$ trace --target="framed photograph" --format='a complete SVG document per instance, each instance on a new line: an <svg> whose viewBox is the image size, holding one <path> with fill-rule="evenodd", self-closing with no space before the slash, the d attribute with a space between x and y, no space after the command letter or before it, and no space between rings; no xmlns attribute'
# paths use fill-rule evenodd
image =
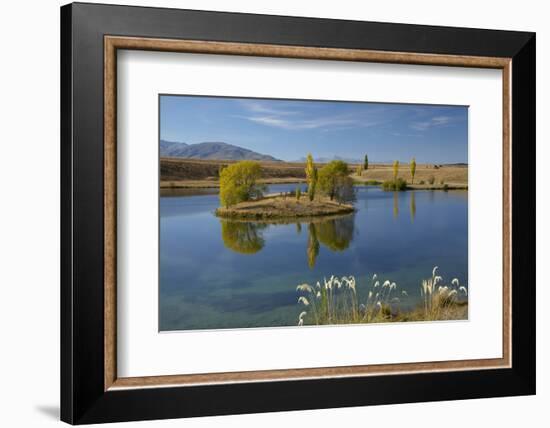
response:
<svg viewBox="0 0 550 428"><path fill-rule="evenodd" d="M62 197L61 368L61 420L75 424L535 394L535 39L533 33L75 3L61 8L61 191Z"/></svg>

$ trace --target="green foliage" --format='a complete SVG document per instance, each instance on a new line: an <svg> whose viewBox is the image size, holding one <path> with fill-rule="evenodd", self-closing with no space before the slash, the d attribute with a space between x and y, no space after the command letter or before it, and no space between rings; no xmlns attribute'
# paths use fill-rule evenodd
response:
<svg viewBox="0 0 550 428"><path fill-rule="evenodd" d="M318 178L318 171L314 164L312 155L309 153L307 156L306 166L305 171L307 180L308 188L308 196L310 201L314 200L316 190Z"/></svg>
<svg viewBox="0 0 550 428"><path fill-rule="evenodd" d="M388 180L383 182L382 185L383 190L388 191L402 191L407 189L407 185L406 181L401 178L397 178L396 180Z"/></svg>
<svg viewBox="0 0 550 428"><path fill-rule="evenodd" d="M414 183L414 178L416 170L416 162L414 157L413 157L410 163L411 179L411 183Z"/></svg>
<svg viewBox="0 0 550 428"><path fill-rule="evenodd" d="M367 171L369 166L369 163L368 156L366 153L364 159L364 164L363 166L365 171Z"/></svg>
<svg viewBox="0 0 550 428"><path fill-rule="evenodd" d="M339 186L347 186L348 184L344 178L348 178L349 173L348 164L340 160L334 160L322 167L318 175L318 182L320 190L332 200L337 196L342 194L339 190Z"/></svg>
<svg viewBox="0 0 550 428"><path fill-rule="evenodd" d="M254 161L247 160L232 164L224 168L220 172L220 201L223 206L229 207L240 202L262 197L266 187L263 185L256 184L261 175L261 167L259 163Z"/></svg>
<svg viewBox="0 0 550 428"><path fill-rule="evenodd" d="M393 175L394 183L397 179L398 172L399 166L399 161L397 160L396 159L393 163Z"/></svg>
<svg viewBox="0 0 550 428"><path fill-rule="evenodd" d="M301 188L299 187L297 187L295 191L296 200L299 201L301 196Z"/></svg>
<svg viewBox="0 0 550 428"><path fill-rule="evenodd" d="M450 190L449 189L449 188L448 184L444 184L443 186L443 190L446 191Z"/></svg>
<svg viewBox="0 0 550 428"><path fill-rule="evenodd" d="M423 181L422 179L419 183L420 185L424 185L425 183L424 179Z"/></svg>
<svg viewBox="0 0 550 428"><path fill-rule="evenodd" d="M431 186L432 185L435 183L435 178L432 174L428 180L428 182Z"/></svg>

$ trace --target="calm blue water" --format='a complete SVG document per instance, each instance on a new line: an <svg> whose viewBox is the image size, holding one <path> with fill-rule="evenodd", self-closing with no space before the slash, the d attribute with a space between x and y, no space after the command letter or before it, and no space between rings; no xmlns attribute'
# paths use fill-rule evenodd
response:
<svg viewBox="0 0 550 428"><path fill-rule="evenodd" d="M198 195L196 191L180 192L180 196L162 196L160 203L160 330L260 327L296 325L301 307L297 304L296 285L306 282L313 285L324 277L355 275L360 299L375 272L382 281L387 279L396 282L400 290L407 290L409 297L402 297L402 306L415 306L419 301L421 279L430 277L434 266L439 266L439 273L446 280L457 277L461 284L468 284L468 192L423 191L385 192L376 187L357 187L357 213L339 218L323 221L268 225L255 223L231 222L217 218L213 213L219 204L218 196L207 190ZM273 185L268 188L270 193L293 190L297 185Z"/></svg>

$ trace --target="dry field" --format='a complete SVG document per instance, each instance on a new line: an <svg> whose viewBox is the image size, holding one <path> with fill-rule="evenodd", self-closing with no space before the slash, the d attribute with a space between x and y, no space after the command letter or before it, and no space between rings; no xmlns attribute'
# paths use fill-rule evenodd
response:
<svg viewBox="0 0 550 428"><path fill-rule="evenodd" d="M453 188L453 186L460 187L467 186L468 182L468 165L446 165L436 166L429 164L417 164L414 182L415 187L420 187L423 180L424 185L428 185L431 177L434 177L434 185L439 186L446 184ZM393 179L393 169L392 165L379 165L371 165L368 170L363 172L360 178L357 174L353 178L357 181L365 181L374 180L382 182ZM398 177L405 179L410 185L411 181L411 177L409 165L405 164L401 164L398 171Z"/></svg>
<svg viewBox="0 0 550 428"><path fill-rule="evenodd" d="M237 161L208 160L172 158L160 158L161 188L214 188L219 187L219 171L222 166L228 165ZM437 166L429 164L417 164L414 184L410 187L419 188L442 188L445 183L450 188L467 188L468 180L468 165L445 165ZM262 170L262 178L260 182L268 184L305 182L305 163L275 162L261 162ZM373 180L382 182L393 179L393 169L391 164L370 164L368 171L363 171L360 177L355 173L351 176L358 182L366 182ZM411 180L409 164L400 164L398 176L404 179L410 184ZM356 172L358 165L350 164L350 169ZM434 185L429 185L430 177L434 177ZM325 164L317 163L318 168Z"/></svg>

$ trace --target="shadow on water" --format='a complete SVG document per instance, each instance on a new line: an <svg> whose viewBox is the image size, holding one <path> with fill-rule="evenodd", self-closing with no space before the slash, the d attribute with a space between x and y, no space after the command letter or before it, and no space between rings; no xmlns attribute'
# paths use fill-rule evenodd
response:
<svg viewBox="0 0 550 428"><path fill-rule="evenodd" d="M320 250L320 244L334 252L345 251L353 240L355 223L355 213L322 219L314 219L304 222L307 226L308 235L307 244L307 258L309 267L313 268ZM269 227L277 227L277 225L287 225L292 222L284 221L266 223L220 219L222 240L226 248L241 254L254 254L264 249L265 243L263 231ZM296 221L296 233L300 236L302 229L302 222Z"/></svg>

